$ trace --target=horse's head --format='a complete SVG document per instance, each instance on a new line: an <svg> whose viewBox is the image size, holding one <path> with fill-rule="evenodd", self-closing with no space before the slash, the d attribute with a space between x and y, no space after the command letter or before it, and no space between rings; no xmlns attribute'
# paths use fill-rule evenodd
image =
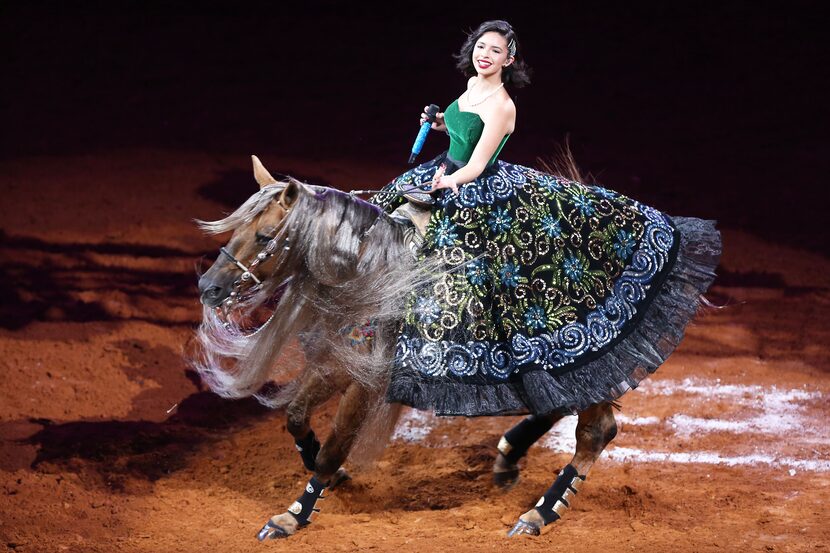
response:
<svg viewBox="0 0 830 553"><path fill-rule="evenodd" d="M271 176L256 156L252 156L254 176L261 188L232 214L220 221L199 223L202 228L212 234L233 230L230 240L220 251L218 258L199 280L200 300L206 306L217 307L234 294L273 273L281 246L273 240L281 231L290 210L302 193L308 193L302 184L293 180L281 184Z"/></svg>
<svg viewBox="0 0 830 553"><path fill-rule="evenodd" d="M294 180L278 183L254 156L254 175L261 189L223 220L199 223L201 228L211 234L234 232L215 262L199 281L204 316L197 332L199 348L193 364L213 390L225 397L243 397L256 394L265 404L278 405L282 399L262 390L265 383L273 378L278 356L288 342L302 332L312 332L324 338L303 343L307 360L327 355L362 382L376 382L389 365L395 344L390 329L396 327L404 312L403 305L410 292L434 279L413 264L402 226L385 216L379 207L332 188L306 185ZM358 355L339 330L364 320L376 321L383 332L377 332L369 355Z"/></svg>

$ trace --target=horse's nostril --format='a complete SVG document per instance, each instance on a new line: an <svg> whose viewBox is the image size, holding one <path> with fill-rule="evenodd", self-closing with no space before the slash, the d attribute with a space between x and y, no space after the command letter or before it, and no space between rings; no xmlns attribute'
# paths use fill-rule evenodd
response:
<svg viewBox="0 0 830 553"><path fill-rule="evenodd" d="M203 304L214 307L220 304L225 299L225 293L223 288L218 286L210 286L202 291L200 299Z"/></svg>
<svg viewBox="0 0 830 553"><path fill-rule="evenodd" d="M211 298L209 299L214 299L220 296L222 292L221 288L217 286L213 286L205 291L203 294L206 297Z"/></svg>

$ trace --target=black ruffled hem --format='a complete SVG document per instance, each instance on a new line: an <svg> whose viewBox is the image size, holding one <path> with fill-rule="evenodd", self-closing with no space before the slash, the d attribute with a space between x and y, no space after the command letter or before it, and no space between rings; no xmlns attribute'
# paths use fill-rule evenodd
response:
<svg viewBox="0 0 830 553"><path fill-rule="evenodd" d="M700 296L706 292L714 279L721 251L720 233L715 229L715 222L693 218L675 217L673 221L680 234L680 246L675 264L635 328L602 356L563 374L553 375L543 370L528 371L519 381L476 385L425 377L413 369L400 369L393 376L387 394L388 401L401 403L423 410L433 410L436 414L474 416L520 414L577 413L593 404L615 400L656 370L678 346L690 321L694 318L700 304Z"/></svg>

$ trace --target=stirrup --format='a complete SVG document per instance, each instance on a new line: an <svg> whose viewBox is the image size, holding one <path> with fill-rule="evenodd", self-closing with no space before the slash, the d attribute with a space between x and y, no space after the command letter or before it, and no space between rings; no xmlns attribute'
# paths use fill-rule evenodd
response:
<svg viewBox="0 0 830 553"><path fill-rule="evenodd" d="M410 202L418 206L425 207L430 207L435 203L435 199L431 194L431 184L416 185L400 183L395 184L398 193Z"/></svg>

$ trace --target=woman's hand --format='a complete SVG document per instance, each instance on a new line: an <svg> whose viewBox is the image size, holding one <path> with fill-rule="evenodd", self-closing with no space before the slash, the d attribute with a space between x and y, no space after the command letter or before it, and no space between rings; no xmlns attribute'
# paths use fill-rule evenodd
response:
<svg viewBox="0 0 830 553"><path fill-rule="evenodd" d="M432 183L431 192L446 188L452 189L455 194L458 194L458 187L456 179L452 176L448 176L444 174L446 170L446 165L442 164L435 173Z"/></svg>
<svg viewBox="0 0 830 553"><path fill-rule="evenodd" d="M444 112L440 112L436 114L435 119L430 126L434 130L446 132L446 125L444 121ZM427 119L426 113L428 106L424 106L424 112L420 114L419 126L423 124Z"/></svg>

